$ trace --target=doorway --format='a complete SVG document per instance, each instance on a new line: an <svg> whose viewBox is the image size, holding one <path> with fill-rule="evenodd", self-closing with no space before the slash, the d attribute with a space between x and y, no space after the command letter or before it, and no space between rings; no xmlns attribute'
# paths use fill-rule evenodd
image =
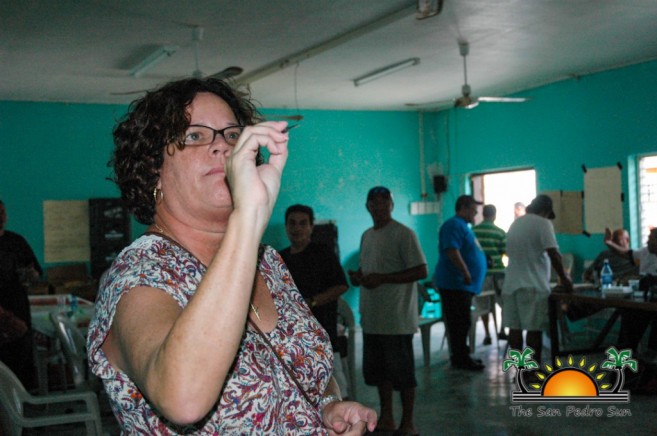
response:
<svg viewBox="0 0 657 436"><path fill-rule="evenodd" d="M476 199L484 202L484 204L492 204L496 206L497 214L495 224L506 232L509 228L514 219L514 206L518 201L527 206L536 195L536 174L534 169L519 170L499 172L482 173L471 176L472 193ZM480 212L475 218L475 225L483 220Z"/></svg>

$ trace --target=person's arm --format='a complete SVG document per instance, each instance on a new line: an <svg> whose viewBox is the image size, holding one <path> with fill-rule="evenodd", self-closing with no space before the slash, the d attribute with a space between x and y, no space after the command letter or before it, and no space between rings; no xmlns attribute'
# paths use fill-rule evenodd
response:
<svg viewBox="0 0 657 436"><path fill-rule="evenodd" d="M234 205L221 244L194 295L183 310L163 291L147 287L135 288L123 295L118 304L110 332L102 348L112 365L128 374L145 396L166 419L178 424L191 424L203 418L215 405L239 347L244 331L255 277L257 286L265 286L262 278L255 273L260 240L271 214L280 185L280 179L287 155L287 135L279 133L286 124L270 122L246 128L226 164L226 172ZM266 147L272 154L267 165L255 166L255 156L260 146Z"/></svg>
<svg viewBox="0 0 657 436"><path fill-rule="evenodd" d="M628 247L621 246L613 241L612 237L612 233L609 228L605 228L604 242L609 248L613 250L620 255L625 257L631 260L632 258L631 254L632 250Z"/></svg>
<svg viewBox="0 0 657 436"><path fill-rule="evenodd" d="M599 254L584 272L583 275L583 281L593 281L593 276L594 272L600 270L604 261L605 255L604 257L605 251Z"/></svg>
<svg viewBox="0 0 657 436"><path fill-rule="evenodd" d="M560 283L563 288L567 291L573 291L572 283L570 279L563 266L562 260L562 256L556 248L553 247L546 249L546 251L550 259L551 263L560 279Z"/></svg>
<svg viewBox="0 0 657 436"><path fill-rule="evenodd" d="M353 286L357 287L361 285L361 281L363 276L362 271L363 270L359 268L357 271L349 270L348 273L350 279Z"/></svg>
<svg viewBox="0 0 657 436"><path fill-rule="evenodd" d="M396 284L401 283L407 283L421 280L427 277L428 273L427 266L425 263L402 271L390 273L374 273L363 275L360 280L360 284L368 288L373 289L383 284L388 283Z"/></svg>
<svg viewBox="0 0 657 436"><path fill-rule="evenodd" d="M584 272L582 277L584 282L592 282L593 280L593 272L595 271L594 267L594 263L591 263L588 267Z"/></svg>
<svg viewBox="0 0 657 436"><path fill-rule="evenodd" d="M339 284L341 285L336 285L329 288L325 291L314 296L308 299L308 303L311 308L314 307L323 305L338 300L338 298L348 290L348 286L343 284Z"/></svg>
<svg viewBox="0 0 657 436"><path fill-rule="evenodd" d="M469 270L461 255L459 250L455 248L449 248L445 250L445 251L449 259L454 265L462 274L466 285L471 284L472 280Z"/></svg>

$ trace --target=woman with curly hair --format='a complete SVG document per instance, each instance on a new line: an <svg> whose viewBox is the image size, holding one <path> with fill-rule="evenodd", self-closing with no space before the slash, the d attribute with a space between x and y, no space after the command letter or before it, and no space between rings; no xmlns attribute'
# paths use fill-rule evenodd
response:
<svg viewBox="0 0 657 436"><path fill-rule="evenodd" d="M327 334L310 313L277 251L259 243L272 213L288 153L286 122L262 122L251 102L217 79L186 79L165 85L133 103L127 114L114 129L115 148L112 163L123 200L140 222L150 225L146 233L121 252L103 279L88 337L89 359L93 372L101 378L124 433L139 434L362 434L376 426L376 412L357 403L341 400L332 373L332 352ZM260 164L260 147L269 150L269 162Z"/></svg>

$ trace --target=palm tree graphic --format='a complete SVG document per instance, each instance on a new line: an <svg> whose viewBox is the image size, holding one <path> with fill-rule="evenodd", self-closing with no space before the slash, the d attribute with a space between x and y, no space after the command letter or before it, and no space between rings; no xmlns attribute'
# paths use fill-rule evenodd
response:
<svg viewBox="0 0 657 436"><path fill-rule="evenodd" d="M509 368L513 367L517 368L515 379L516 386L520 389L523 394L528 392L520 375L525 370L527 370L539 368L539 364L530 358L535 351L530 347L526 347L522 352L512 349L508 350L508 359L503 360L503 371L506 372Z"/></svg>
<svg viewBox="0 0 657 436"><path fill-rule="evenodd" d="M633 372L637 373L637 362L635 359L631 359L631 349L625 349L620 351L612 346L606 351L608 359L601 364L601 369L612 369L616 371L617 375L615 384L611 391L613 393L618 393L623 386L625 377L623 369L628 366Z"/></svg>

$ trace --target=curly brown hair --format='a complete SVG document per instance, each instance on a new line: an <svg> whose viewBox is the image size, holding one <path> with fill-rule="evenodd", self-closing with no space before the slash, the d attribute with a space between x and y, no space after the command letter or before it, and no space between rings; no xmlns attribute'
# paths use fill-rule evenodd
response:
<svg viewBox="0 0 657 436"><path fill-rule="evenodd" d="M190 116L188 108L197 94L201 92L209 92L218 96L231 107L239 125L247 126L259 123L262 119L247 94L235 90L222 80L209 78L204 79L190 78L169 83L131 103L127 113L119 121L113 131L115 149L108 165L115 170L112 179L119 187L124 205L135 215L137 220L144 224L153 224L155 209L155 202L153 192L159 178L159 171L163 164L165 150L170 154L184 149L184 135L190 124ZM263 161L258 153L258 164Z"/></svg>

